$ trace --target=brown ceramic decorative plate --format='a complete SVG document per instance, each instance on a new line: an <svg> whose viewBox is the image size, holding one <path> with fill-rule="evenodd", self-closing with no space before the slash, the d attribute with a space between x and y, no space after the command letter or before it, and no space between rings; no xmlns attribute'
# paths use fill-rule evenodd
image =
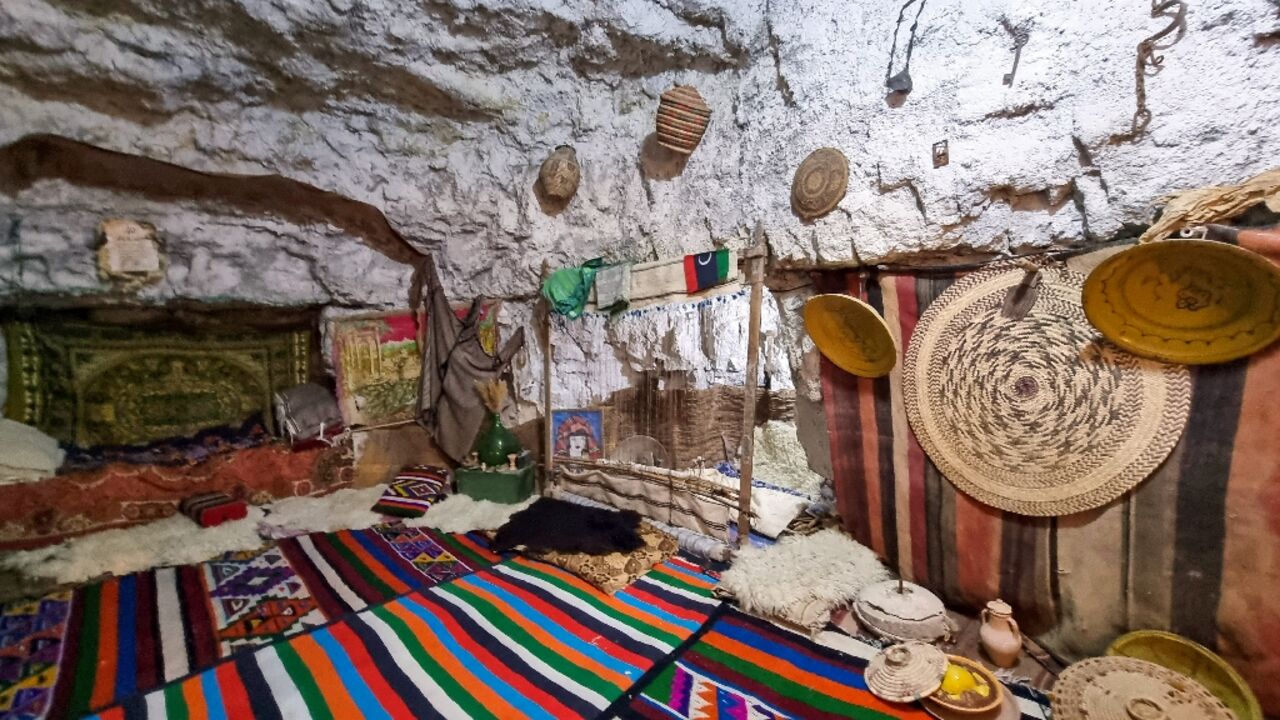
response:
<svg viewBox="0 0 1280 720"><path fill-rule="evenodd" d="M1135 246L1102 262L1089 276L1082 291L1083 305L1088 320L1111 342L1135 355L1182 364L1207 364L1227 362L1253 354L1280 338L1280 268L1252 251L1220 242L1197 240L1169 240Z"/></svg>
<svg viewBox="0 0 1280 720"><path fill-rule="evenodd" d="M929 707L942 709L970 718L997 710L1003 703L1003 686L990 671L979 663L963 656L947 655L948 664L962 667L973 675L978 686L954 696L941 688L923 700Z"/></svg>

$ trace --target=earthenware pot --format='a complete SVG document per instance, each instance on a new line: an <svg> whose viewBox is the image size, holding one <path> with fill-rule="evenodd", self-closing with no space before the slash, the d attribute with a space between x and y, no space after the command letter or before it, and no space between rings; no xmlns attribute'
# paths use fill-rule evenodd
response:
<svg viewBox="0 0 1280 720"><path fill-rule="evenodd" d="M990 659L999 667L1008 668L1016 665L1021 651L1022 637L1017 622L1013 619L1011 606L999 599L987 603L986 607L981 612L982 623L979 633L980 642Z"/></svg>
<svg viewBox="0 0 1280 720"><path fill-rule="evenodd" d="M579 185L581 174L580 167L577 160L575 149L567 145L561 145L556 148L540 166L539 177L543 189L548 196L557 199L567 199L574 195Z"/></svg>

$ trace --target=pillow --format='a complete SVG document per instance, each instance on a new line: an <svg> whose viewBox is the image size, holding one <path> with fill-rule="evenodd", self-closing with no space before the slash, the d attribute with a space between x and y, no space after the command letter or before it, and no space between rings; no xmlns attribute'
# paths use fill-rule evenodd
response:
<svg viewBox="0 0 1280 720"><path fill-rule="evenodd" d="M675 538L644 521L639 527L638 532L644 544L638 549L627 553L616 552L600 555L555 552L527 553L531 557L552 564L576 575L606 593L612 594L626 587L660 563L665 561L677 552L678 544Z"/></svg>
<svg viewBox="0 0 1280 720"><path fill-rule="evenodd" d="M381 497L372 507L372 511L392 516L416 518L421 516L435 503L447 496L450 491L450 471L446 468L427 465L405 467L393 479Z"/></svg>
<svg viewBox="0 0 1280 720"><path fill-rule="evenodd" d="M26 479L40 479L54 475L64 459L64 452L58 446L57 441L38 429L21 423L6 419L0 419L0 459L11 477Z"/></svg>

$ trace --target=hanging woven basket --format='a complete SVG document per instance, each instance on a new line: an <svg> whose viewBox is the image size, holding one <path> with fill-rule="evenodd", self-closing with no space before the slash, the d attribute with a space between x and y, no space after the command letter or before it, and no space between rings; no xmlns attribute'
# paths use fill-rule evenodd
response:
<svg viewBox="0 0 1280 720"><path fill-rule="evenodd" d="M694 87L676 85L661 95L656 122L656 130L657 142L664 147L681 154L690 154L699 144L707 127L711 114L711 110Z"/></svg>

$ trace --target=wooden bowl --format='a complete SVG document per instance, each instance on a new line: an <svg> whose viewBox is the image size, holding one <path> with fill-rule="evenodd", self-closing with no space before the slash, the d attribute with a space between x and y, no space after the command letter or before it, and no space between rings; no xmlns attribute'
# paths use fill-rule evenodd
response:
<svg viewBox="0 0 1280 720"><path fill-rule="evenodd" d="M1001 705L1003 698L1002 685L989 670L976 661L958 655L947 655L948 662L964 667L971 672L983 682L987 683L991 691L985 699L975 693L966 693L962 698L971 695L982 702L955 701L940 689L923 700L925 703L935 705L949 712L967 715L977 715L990 712Z"/></svg>

